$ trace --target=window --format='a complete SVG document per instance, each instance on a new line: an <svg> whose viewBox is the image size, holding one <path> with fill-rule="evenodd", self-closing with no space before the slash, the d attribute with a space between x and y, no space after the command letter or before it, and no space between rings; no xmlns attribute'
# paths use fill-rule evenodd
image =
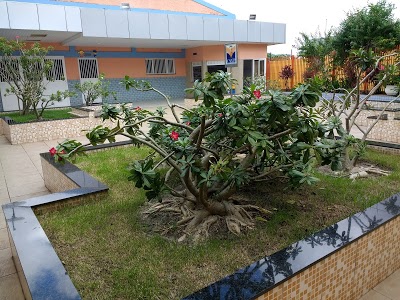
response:
<svg viewBox="0 0 400 300"><path fill-rule="evenodd" d="M197 80L201 81L202 79L202 63L192 63L192 80L193 82Z"/></svg>
<svg viewBox="0 0 400 300"><path fill-rule="evenodd" d="M81 58L78 60L79 64L80 78L83 79L95 79L99 77L98 74L98 70L97 59L95 58Z"/></svg>
<svg viewBox="0 0 400 300"><path fill-rule="evenodd" d="M261 76L265 76L265 60L254 60L254 77Z"/></svg>
<svg viewBox="0 0 400 300"><path fill-rule="evenodd" d="M52 66L50 70L47 72L46 76L48 80L53 80L51 81L59 80L63 80L65 79L64 72L63 60L59 58L49 58L44 60L46 61L44 62L48 62L48 61L52 62Z"/></svg>
<svg viewBox="0 0 400 300"><path fill-rule="evenodd" d="M146 66L146 73L149 74L175 74L175 67L174 60L172 59L147 59L145 60Z"/></svg>

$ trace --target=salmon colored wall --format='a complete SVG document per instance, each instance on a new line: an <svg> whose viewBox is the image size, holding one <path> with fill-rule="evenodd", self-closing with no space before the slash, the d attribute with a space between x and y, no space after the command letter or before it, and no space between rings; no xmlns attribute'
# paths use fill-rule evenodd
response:
<svg viewBox="0 0 400 300"><path fill-rule="evenodd" d="M129 47L99 47L95 46L85 47L81 47L77 46L76 49L77 51L82 50L84 51L91 52L94 50L95 50L98 52L104 51L105 52L131 52L131 48Z"/></svg>
<svg viewBox="0 0 400 300"><path fill-rule="evenodd" d="M267 47L266 45L246 44L240 44L238 47L239 59L251 59L266 58L267 56Z"/></svg>
<svg viewBox="0 0 400 300"><path fill-rule="evenodd" d="M141 58L98 58L99 72L104 73L106 78L122 78L126 75L136 78L151 77L171 77L186 76L185 61L184 59L175 59L175 64L176 74L168 75L146 75L145 59Z"/></svg>
<svg viewBox="0 0 400 300"><path fill-rule="evenodd" d="M186 50L186 57L189 62L203 61L218 60L224 60L224 45L217 45L213 46L209 46L192 48ZM267 58L267 45L239 44L238 47L238 59L252 59ZM197 56L192 54L197 53Z"/></svg>
<svg viewBox="0 0 400 300"><path fill-rule="evenodd" d="M124 3L129 3L131 8L139 8L161 10L196 13L218 15L222 15L222 14L205 6L195 2L192 0L150 0L125 0ZM121 0L64 0L67 2L80 2L94 4L99 4L117 6L121 6Z"/></svg>
<svg viewBox="0 0 400 300"><path fill-rule="evenodd" d="M78 80L80 79L78 65L78 59L76 58L70 58L66 57L65 60L65 64L67 80Z"/></svg>
<svg viewBox="0 0 400 300"><path fill-rule="evenodd" d="M170 48L172 49L166 48L136 48L136 52L153 52L170 53L179 53L183 50L180 49L178 49Z"/></svg>
<svg viewBox="0 0 400 300"><path fill-rule="evenodd" d="M194 47L196 48L192 48L186 49L186 58L188 62L193 62L202 61L203 59L203 48L205 47Z"/></svg>

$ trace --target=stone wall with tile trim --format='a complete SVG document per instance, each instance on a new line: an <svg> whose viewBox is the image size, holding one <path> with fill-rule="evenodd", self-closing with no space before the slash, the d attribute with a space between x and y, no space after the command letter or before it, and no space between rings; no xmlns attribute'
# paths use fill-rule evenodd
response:
<svg viewBox="0 0 400 300"><path fill-rule="evenodd" d="M59 210L65 207L70 207L77 206L97 200L101 199L105 195L107 194L107 191L102 191L98 192L94 193L96 194L91 194L60 200L53 202L35 206L33 209L36 215L38 215L42 214Z"/></svg>
<svg viewBox="0 0 400 300"><path fill-rule="evenodd" d="M400 215L375 230L335 252L327 257L274 288L255 300L306 299L330 299L334 300L349 299L358 299L369 291L375 286L386 278L400 267L400 242Z"/></svg>
<svg viewBox="0 0 400 300"><path fill-rule="evenodd" d="M18 144L59 139L71 138L84 135L87 133L83 130L88 130L102 124L109 127L113 126L110 121L104 121L100 118L89 117L85 118L79 118L47 121L16 124L10 125L3 121L3 128L4 134L10 142L12 144Z"/></svg>
<svg viewBox="0 0 400 300"><path fill-rule="evenodd" d="M2 134L4 134L6 138L10 141L10 129L8 124L5 120L1 119L0 118L0 122L2 125L1 124L2 130Z"/></svg>
<svg viewBox="0 0 400 300"><path fill-rule="evenodd" d="M53 193L65 191L67 190L79 188L80 186L78 185L53 166L45 159L41 156L41 161L43 173L44 182L46 187L49 191Z"/></svg>

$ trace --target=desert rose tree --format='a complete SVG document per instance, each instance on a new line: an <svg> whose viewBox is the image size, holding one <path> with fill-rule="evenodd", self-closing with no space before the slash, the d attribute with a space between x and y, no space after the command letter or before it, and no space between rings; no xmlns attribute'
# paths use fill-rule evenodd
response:
<svg viewBox="0 0 400 300"><path fill-rule="evenodd" d="M400 76L400 51L394 51L383 56L378 56L371 50L360 49L352 52L351 60L355 68L356 80L356 84L349 89L341 88L334 89L331 98L323 97L321 103L321 114L325 117L338 128L336 124L344 123L343 129L337 132L342 138L341 140L343 152L338 154L341 158L335 160L340 164L336 167L345 171L351 171L356 165L365 150L365 142L369 134L392 103L398 101L400 97L395 97L384 106L374 121L366 127L360 126L360 115L367 107L367 102L375 92L392 78ZM374 82L373 88L365 95L361 95L361 88L365 82ZM351 133L355 127L363 134L360 139L354 138ZM385 58L393 58L393 63L386 63ZM335 93L341 93L342 95L338 97ZM378 69L380 74L376 75Z"/></svg>
<svg viewBox="0 0 400 300"><path fill-rule="evenodd" d="M289 183L294 186L305 183L311 184L316 181L311 172L315 157L327 164L331 162L330 158L335 151L335 141L325 139L326 134L336 129L325 126L313 109L319 99L318 92L310 85L300 86L288 96L276 91L268 91L263 94L253 85L246 94L231 98L223 98L231 84L230 73L218 72L207 76L202 82L195 82L194 87L187 92L192 92L196 100L201 100L201 104L192 109L179 108L184 110L181 116L176 110L178 106L170 102L169 98L146 82L136 80L126 77L123 82L127 89L156 92L163 95L174 119L166 118L163 109L152 112L140 108L128 109L125 105L119 108L107 105L103 107L102 116L115 122L116 126L112 129L100 126L86 134L91 144L95 145L109 140L113 142L116 135L122 135L130 138L135 145L146 145L155 152L146 159L133 162L129 167L131 175L129 179L135 181L136 187L145 189L148 199L159 199L148 211L172 211L181 215L178 226L186 226L182 240L188 235L196 239L207 236L210 226L220 220L225 221L228 229L238 235L242 229L254 227L254 214L267 214L268 212L257 206L244 203L233 202L232 195L242 187L253 182L273 180L277 176L286 177ZM52 150L54 158L58 160L84 153L84 146L75 141L65 141ZM163 200L163 195L168 192L175 197ZM150 129L146 132L141 125L150 124Z"/></svg>

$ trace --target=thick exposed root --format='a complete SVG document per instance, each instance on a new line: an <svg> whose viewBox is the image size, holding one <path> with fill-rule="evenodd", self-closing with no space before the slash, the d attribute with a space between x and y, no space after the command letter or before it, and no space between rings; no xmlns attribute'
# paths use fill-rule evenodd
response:
<svg viewBox="0 0 400 300"><path fill-rule="evenodd" d="M164 202L151 205L144 213L147 215L158 213L166 212L174 214L178 214L182 217L177 223L178 227L180 227L183 233L177 241L182 242L189 239L195 242L206 239L210 235L210 231L218 230L218 226L225 223L228 230L235 235L239 235L242 231L254 228L254 222L250 211L258 211L256 213L269 214L270 212L257 206L251 205L236 205L226 201L223 203L226 212L223 216L210 213L210 212L204 209L196 210L192 208L192 203L179 199L175 199ZM169 228L167 228L163 233L168 233ZM213 225L219 225L212 228Z"/></svg>

